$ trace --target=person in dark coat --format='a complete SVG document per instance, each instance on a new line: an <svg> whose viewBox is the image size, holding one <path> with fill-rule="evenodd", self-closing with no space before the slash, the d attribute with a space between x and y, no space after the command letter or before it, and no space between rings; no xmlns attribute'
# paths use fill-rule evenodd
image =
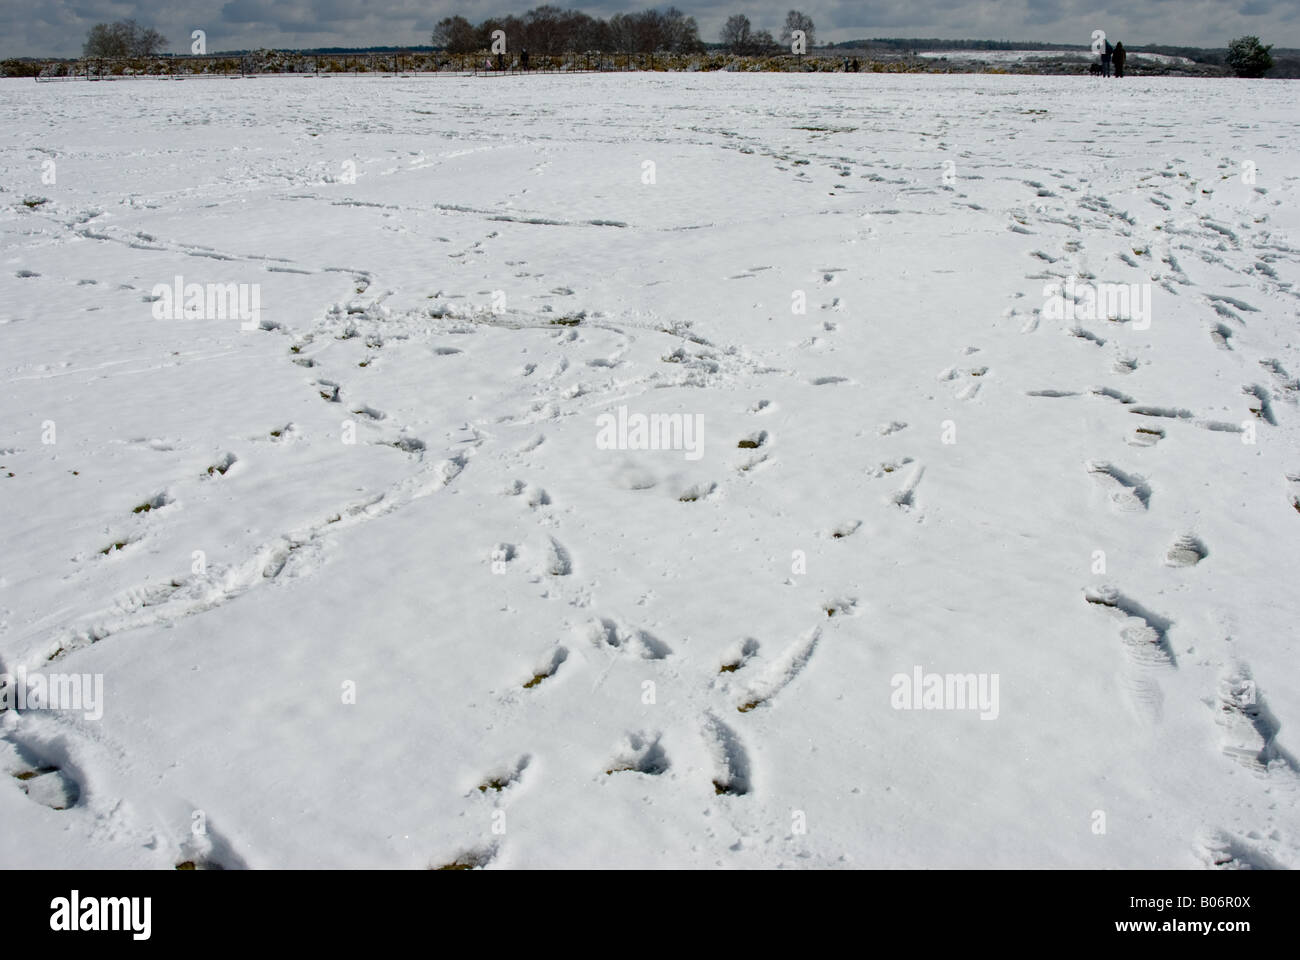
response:
<svg viewBox="0 0 1300 960"><path fill-rule="evenodd" d="M1124 75L1125 64L1127 55L1122 42L1116 44L1112 57L1115 71L1116 78L1122 78Z"/></svg>
<svg viewBox="0 0 1300 960"><path fill-rule="evenodd" d="M1111 76L1111 67L1113 52L1114 48L1110 42L1106 40L1101 59L1103 75L1108 77Z"/></svg>
<svg viewBox="0 0 1300 960"><path fill-rule="evenodd" d="M529 54L527 48L521 50L521 54L520 58L521 68L526 72L529 68Z"/></svg>

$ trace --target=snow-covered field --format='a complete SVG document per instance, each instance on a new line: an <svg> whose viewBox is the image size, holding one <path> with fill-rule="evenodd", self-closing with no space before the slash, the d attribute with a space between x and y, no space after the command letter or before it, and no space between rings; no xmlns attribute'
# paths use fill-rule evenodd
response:
<svg viewBox="0 0 1300 960"><path fill-rule="evenodd" d="M0 673L25 676L24 696L60 675L103 683L93 709L44 709L38 698L0 714L0 866L341 866L1105 867L1294 866L1300 859L1299 749L1300 376L1300 103L1295 82L951 76L681 74L473 79L291 78L0 85L0 543ZM176 282L241 285L261 315L158 318ZM678 450L617 449L622 418L681 415ZM1085 293L1098 283L1138 284L1130 315L1093 317ZM917 673L929 708L904 710Z"/></svg>

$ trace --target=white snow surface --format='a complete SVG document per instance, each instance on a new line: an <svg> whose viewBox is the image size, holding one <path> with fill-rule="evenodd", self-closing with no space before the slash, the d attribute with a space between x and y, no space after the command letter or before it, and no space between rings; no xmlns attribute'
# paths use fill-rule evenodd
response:
<svg viewBox="0 0 1300 960"><path fill-rule="evenodd" d="M0 671L101 675L104 713L15 708L0 714L0 865L7 867L395 867L1293 867L1300 859L1300 690L1296 571L1300 569L1299 100L1296 82L861 75L694 74L498 78L278 78L0 84ZM154 319L151 290L183 282L260 285L262 327L249 333L234 319ZM1066 279L1151 286L1151 321L1050 318L1043 287ZM598 416L626 411L701 417L704 455L598 446ZM996 719L969 709L895 710L892 678L923 671L999 678Z"/></svg>

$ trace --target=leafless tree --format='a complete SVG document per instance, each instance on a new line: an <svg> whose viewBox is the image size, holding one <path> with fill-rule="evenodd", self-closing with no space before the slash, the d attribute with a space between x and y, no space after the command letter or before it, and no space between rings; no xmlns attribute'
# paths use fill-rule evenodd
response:
<svg viewBox="0 0 1300 960"><path fill-rule="evenodd" d="M463 16L452 16L439 21L434 29L432 37L433 45L442 48L446 53L457 54L469 53L478 49L478 38L474 26Z"/></svg>
<svg viewBox="0 0 1300 960"><path fill-rule="evenodd" d="M721 41L732 53L739 54L747 53L752 42L752 26L748 17L742 14L736 14L728 18L724 25L721 35Z"/></svg>
<svg viewBox="0 0 1300 960"><path fill-rule="evenodd" d="M788 50L792 42L793 31L800 30L804 32L807 46L810 50L814 44L815 27L812 18L798 10L790 10L787 15L784 27L781 34L781 44Z"/></svg>
<svg viewBox="0 0 1300 960"><path fill-rule="evenodd" d="M147 57L159 54L168 41L157 30L140 26L136 21L129 19L110 24L98 24L92 27L83 48L83 57Z"/></svg>
<svg viewBox="0 0 1300 960"><path fill-rule="evenodd" d="M750 42L745 52L751 55L766 55L775 52L778 48L777 44L770 31L765 29L751 34Z"/></svg>

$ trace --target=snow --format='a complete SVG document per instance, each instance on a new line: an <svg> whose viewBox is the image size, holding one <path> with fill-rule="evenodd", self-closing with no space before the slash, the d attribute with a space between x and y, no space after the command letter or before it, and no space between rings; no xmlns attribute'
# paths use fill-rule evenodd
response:
<svg viewBox="0 0 1300 960"><path fill-rule="evenodd" d="M0 712L0 862L4 867L628 867L1293 867L1300 858L1295 727L1300 722L1295 571L1300 565L1297 101L1293 82L888 75L692 74L508 78L280 78L0 84L0 352L1 670L102 676L103 714L31 707ZM258 285L260 318L154 319L153 288L183 283ZM1045 286L1149 284L1150 320L1051 318ZM897 708L893 679L976 676L997 710ZM618 412L703 427L700 457L678 449L597 442Z"/></svg>

